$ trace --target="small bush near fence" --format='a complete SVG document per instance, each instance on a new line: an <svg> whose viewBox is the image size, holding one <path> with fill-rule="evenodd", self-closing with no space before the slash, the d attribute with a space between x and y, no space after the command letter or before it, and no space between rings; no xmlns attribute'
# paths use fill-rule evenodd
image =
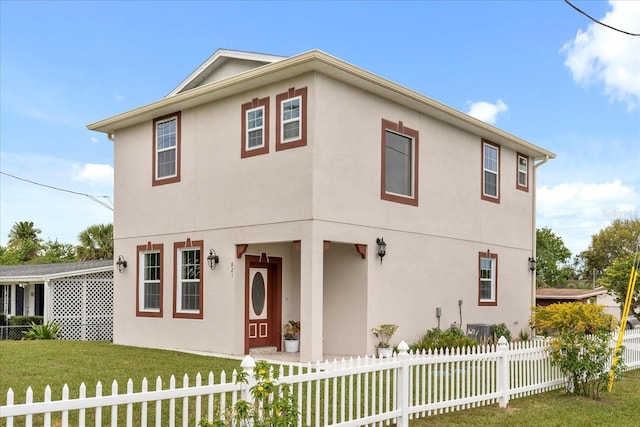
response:
<svg viewBox="0 0 640 427"><path fill-rule="evenodd" d="M535 307L531 323L540 331L544 331L552 336L550 353L551 359L567 377L567 391L579 395L599 399L600 393L608 383L609 375L608 365L616 350L610 346L610 333L614 330L616 323L614 317L604 313L604 306L596 304L560 303L542 307ZM624 368L622 361L612 368L615 376L619 378ZM618 358L621 354L619 350Z"/></svg>
<svg viewBox="0 0 640 427"><path fill-rule="evenodd" d="M456 327L451 327L448 329L444 330L437 328L433 328L429 330L410 346L411 351L417 352L447 348L455 348L474 347L478 344L475 340L465 335L463 331Z"/></svg>

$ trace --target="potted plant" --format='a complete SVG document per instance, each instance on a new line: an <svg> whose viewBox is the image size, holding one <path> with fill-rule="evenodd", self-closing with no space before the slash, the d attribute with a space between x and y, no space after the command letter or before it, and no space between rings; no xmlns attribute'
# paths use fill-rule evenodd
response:
<svg viewBox="0 0 640 427"><path fill-rule="evenodd" d="M389 357L393 354L393 349L388 342L398 329L398 325L392 324L382 324L372 329L373 333L378 340L378 344L376 345L377 353L379 357Z"/></svg>
<svg viewBox="0 0 640 427"><path fill-rule="evenodd" d="M300 321L290 320L283 325L283 335L285 347L285 352L299 352L300 325Z"/></svg>

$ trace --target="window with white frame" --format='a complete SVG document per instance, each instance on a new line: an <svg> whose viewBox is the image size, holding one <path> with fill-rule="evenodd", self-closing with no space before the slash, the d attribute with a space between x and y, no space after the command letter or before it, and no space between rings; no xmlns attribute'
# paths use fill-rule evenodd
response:
<svg viewBox="0 0 640 427"><path fill-rule="evenodd" d="M516 188L524 191L528 191L528 156L523 155L518 153L517 160L517 179Z"/></svg>
<svg viewBox="0 0 640 427"><path fill-rule="evenodd" d="M242 118L241 157L243 158L255 156L268 153L269 149L269 97L261 99L256 98L242 105Z"/></svg>
<svg viewBox="0 0 640 427"><path fill-rule="evenodd" d="M281 110L282 112L281 128L282 142L285 142L299 139L301 130L301 97L299 96L282 102Z"/></svg>
<svg viewBox="0 0 640 427"><path fill-rule="evenodd" d="M418 202L418 131L406 127L401 122L395 123L382 119L382 168L381 199L417 206Z"/></svg>
<svg viewBox="0 0 640 427"><path fill-rule="evenodd" d="M202 318L202 298L203 284L201 272L202 256L202 241L194 242L187 241L188 244L180 243L174 244L175 248L176 274L174 293L174 317L181 317Z"/></svg>
<svg viewBox="0 0 640 427"><path fill-rule="evenodd" d="M499 172L500 152L499 146L483 140L483 162L482 191L482 199L494 202L499 202L500 196L499 188L500 182Z"/></svg>
<svg viewBox="0 0 640 427"><path fill-rule="evenodd" d="M163 244L158 244L150 245L150 244L137 246L138 260L137 299L137 316L162 317L163 279L162 281L163 267Z"/></svg>
<svg viewBox="0 0 640 427"><path fill-rule="evenodd" d="M297 89L291 88L286 92L276 95L276 113L277 117L276 130L276 151L303 146L306 145L306 111L307 87Z"/></svg>
<svg viewBox="0 0 640 427"><path fill-rule="evenodd" d="M496 254L488 253L490 252L484 253L480 252L479 255L479 305L497 305L497 262L498 258Z"/></svg>
<svg viewBox="0 0 640 427"><path fill-rule="evenodd" d="M173 113L173 114L154 119L154 125L153 132L154 136L153 177L153 185L159 185L180 181L180 113Z"/></svg>
<svg viewBox="0 0 640 427"><path fill-rule="evenodd" d="M264 107L259 107L259 108L248 110L246 120L247 126L246 133L247 131L246 140L247 144L246 149L249 150L261 147L264 145L263 133L264 131Z"/></svg>

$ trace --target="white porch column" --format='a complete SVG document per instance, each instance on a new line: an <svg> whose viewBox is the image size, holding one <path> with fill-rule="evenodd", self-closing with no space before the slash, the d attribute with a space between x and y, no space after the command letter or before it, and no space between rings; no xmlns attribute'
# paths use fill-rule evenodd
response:
<svg viewBox="0 0 640 427"><path fill-rule="evenodd" d="M309 237L301 241L300 300L301 329L300 356L302 361L315 361L322 360L323 354L323 258L323 240L317 238L312 227Z"/></svg>
<svg viewBox="0 0 640 427"><path fill-rule="evenodd" d="M45 324L52 320L52 299L51 284L50 279L46 278L44 284L44 297L43 295L44 300L43 319Z"/></svg>

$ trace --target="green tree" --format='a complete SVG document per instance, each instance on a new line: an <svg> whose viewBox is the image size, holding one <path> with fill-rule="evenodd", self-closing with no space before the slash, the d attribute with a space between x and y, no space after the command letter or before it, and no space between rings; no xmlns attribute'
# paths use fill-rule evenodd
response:
<svg viewBox="0 0 640 427"><path fill-rule="evenodd" d="M536 281L537 287L565 287L568 277L573 276L572 268L568 263L571 259L571 252L566 247L562 239L558 236L549 228L536 229Z"/></svg>
<svg viewBox="0 0 640 427"><path fill-rule="evenodd" d="M598 279L598 284L607 288L609 294L613 296L622 309L625 303L632 267L634 260L637 264L637 256L631 255L624 256L614 259L604 272L603 276ZM640 320L640 287L637 282L632 297L631 307L629 313Z"/></svg>
<svg viewBox="0 0 640 427"><path fill-rule="evenodd" d="M39 263L48 263L71 262L76 260L76 248L71 244L48 240L47 242L43 243L41 256L35 259Z"/></svg>
<svg viewBox="0 0 640 427"><path fill-rule="evenodd" d="M88 227L80 233L78 237L80 244L76 249L78 260L104 260L113 258L113 224L96 224Z"/></svg>
<svg viewBox="0 0 640 427"><path fill-rule="evenodd" d="M29 221L21 221L15 223L12 227L8 235L8 240L6 252L10 254L2 258L7 258L16 261L12 263L23 263L31 261L38 256L41 249L42 240L38 236L42 231L35 227L33 222Z"/></svg>
<svg viewBox="0 0 640 427"><path fill-rule="evenodd" d="M635 252L638 240L640 239L640 218L633 219L616 219L609 225L593 236L590 244L587 250L583 251L580 256L583 260L584 269L583 273L583 277L587 278L591 277L595 273L599 278L615 258L630 256Z"/></svg>

